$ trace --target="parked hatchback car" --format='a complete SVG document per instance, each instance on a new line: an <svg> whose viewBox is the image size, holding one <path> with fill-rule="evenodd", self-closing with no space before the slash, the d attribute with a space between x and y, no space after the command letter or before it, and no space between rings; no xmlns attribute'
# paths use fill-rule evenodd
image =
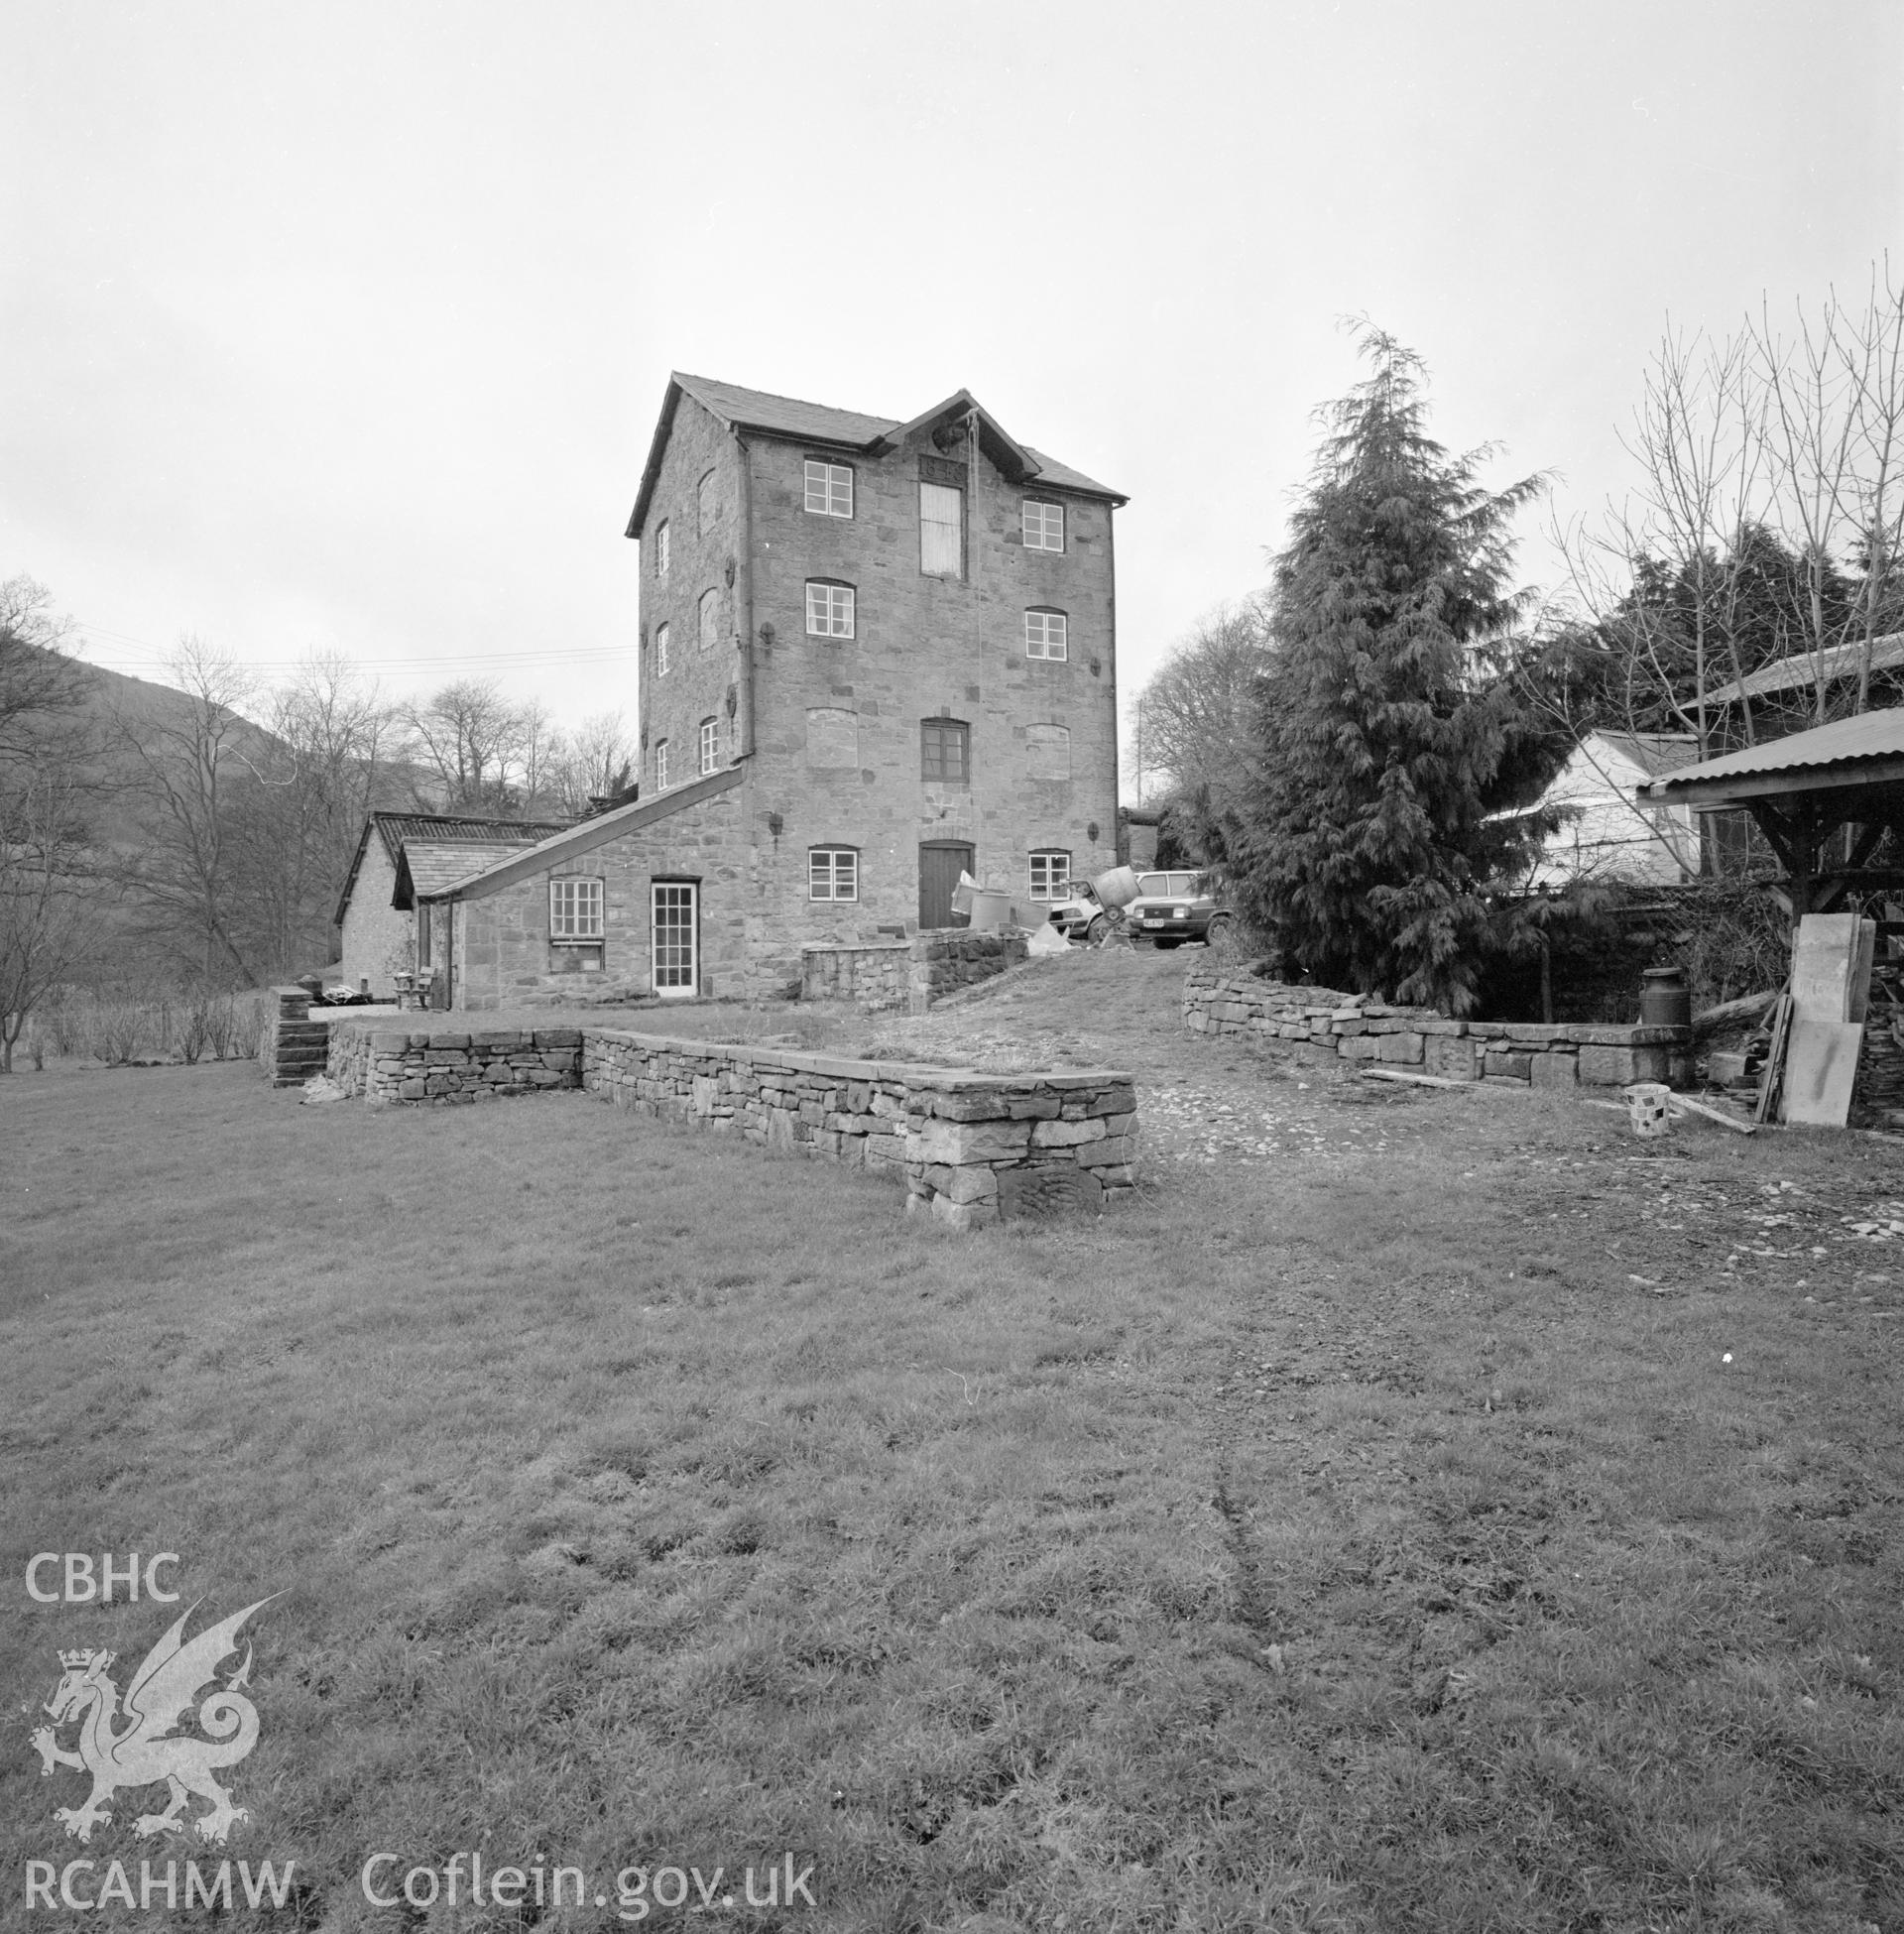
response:
<svg viewBox="0 0 1904 1934"><path fill-rule="evenodd" d="M1138 897L1126 908L1127 924L1134 936L1152 940L1160 947L1174 947L1188 940L1213 941L1229 928L1234 915L1221 904L1220 880L1214 874L1189 870L1148 872L1138 876Z"/></svg>
<svg viewBox="0 0 1904 1934"><path fill-rule="evenodd" d="M1070 940L1079 940L1088 937L1095 939L1103 929L1092 933L1093 922L1104 918L1104 908L1093 886L1087 881L1067 882L1061 899L1051 904L1049 909L1049 922Z"/></svg>

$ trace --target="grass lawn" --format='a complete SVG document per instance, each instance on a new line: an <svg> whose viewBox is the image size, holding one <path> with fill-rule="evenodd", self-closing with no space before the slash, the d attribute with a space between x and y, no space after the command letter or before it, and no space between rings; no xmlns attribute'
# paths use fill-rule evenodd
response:
<svg viewBox="0 0 1904 1934"><path fill-rule="evenodd" d="M619 1870L809 1868L814 1907L715 1909L695 1919L757 1929L1904 1929L1904 1625L1897 1333L1904 1305L1904 1148L1859 1138L1701 1132L1639 1146L1613 1115L1538 1096L1382 1091L1175 1032L1171 956L1033 977L892 1036L984 1055L1013 1036L1136 1070L1146 1125L1142 1201L1106 1219L959 1237L906 1221L891 1183L647 1123L574 1095L448 1111L301 1107L247 1064L16 1077L0 1084L3 1675L11 1718L0 1762L0 1926L55 1924L22 1908L26 1863L221 1857L131 1834L159 1792L127 1793L84 1849L51 1818L86 1790L76 1771L45 1779L29 1740L71 1646L110 1645L120 1688L172 1618L202 1596L193 1627L280 1592L249 1630L261 1739L228 1780L249 1815L221 1856L298 1863L281 1927L616 1927ZM358 1881L370 1854L436 1871L471 1850L487 1865L583 1869L582 1908L373 1908ZM34 1604L23 1582L35 1552L178 1552L178 1606Z"/></svg>

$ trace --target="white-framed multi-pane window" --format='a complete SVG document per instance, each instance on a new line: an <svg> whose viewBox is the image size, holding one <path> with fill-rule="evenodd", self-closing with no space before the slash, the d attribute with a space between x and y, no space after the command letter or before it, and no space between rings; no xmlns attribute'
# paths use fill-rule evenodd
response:
<svg viewBox="0 0 1904 1934"><path fill-rule="evenodd" d="M1061 505L1026 499L1022 505L1022 540L1024 547L1059 552L1064 550L1064 511Z"/></svg>
<svg viewBox="0 0 1904 1934"><path fill-rule="evenodd" d="M808 513L847 518L853 517L853 470L848 466L809 459L804 461L804 508Z"/></svg>
<svg viewBox="0 0 1904 1934"><path fill-rule="evenodd" d="M1068 630L1066 613L1047 609L1028 609L1024 614L1025 651L1028 658L1062 661L1068 659Z"/></svg>
<svg viewBox="0 0 1904 1934"><path fill-rule="evenodd" d="M668 521L663 520L657 528L655 535L654 557L655 576L662 579L668 574L670 559L670 527Z"/></svg>
<svg viewBox="0 0 1904 1934"><path fill-rule="evenodd" d="M702 476L697 487L697 532L702 539L711 534L718 512L717 489L717 471L711 470Z"/></svg>
<svg viewBox="0 0 1904 1934"><path fill-rule="evenodd" d="M698 768L700 776L707 776L715 772L718 756L718 726L716 718L708 717L700 722L698 741Z"/></svg>
<svg viewBox="0 0 1904 1934"><path fill-rule="evenodd" d="M549 939L555 942L576 942L599 941L603 936L603 882L598 878L571 877L550 879L549 884Z"/></svg>
<svg viewBox="0 0 1904 1934"><path fill-rule="evenodd" d="M669 667L670 628L668 624L663 623L657 626L655 633L655 667L656 675L664 675Z"/></svg>
<svg viewBox="0 0 1904 1934"><path fill-rule="evenodd" d="M827 580L808 580L806 584L806 632L813 636L850 639L854 637L855 595L853 586Z"/></svg>
<svg viewBox="0 0 1904 1934"><path fill-rule="evenodd" d="M1046 849L1029 854L1029 898L1035 902L1055 902L1064 898L1064 890L1071 876L1071 856L1068 850Z"/></svg>
<svg viewBox="0 0 1904 1934"><path fill-rule="evenodd" d="M954 487L923 482L919 486L921 554L921 571L926 574L959 577L963 576L963 491Z"/></svg>
<svg viewBox="0 0 1904 1934"><path fill-rule="evenodd" d="M858 902L859 853L851 847L816 847L809 849L809 899L816 902Z"/></svg>
<svg viewBox="0 0 1904 1934"><path fill-rule="evenodd" d="M668 784L668 741L664 738L656 742L654 758L655 784L657 790L665 789Z"/></svg>
<svg viewBox="0 0 1904 1934"><path fill-rule="evenodd" d="M703 652L710 650L717 643L719 624L719 592L713 588L703 593L698 602L698 647Z"/></svg>

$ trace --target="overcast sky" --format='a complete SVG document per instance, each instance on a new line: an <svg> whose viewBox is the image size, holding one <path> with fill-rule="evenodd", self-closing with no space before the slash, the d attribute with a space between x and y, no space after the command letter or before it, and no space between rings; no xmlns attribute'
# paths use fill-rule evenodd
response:
<svg viewBox="0 0 1904 1934"><path fill-rule="evenodd" d="M1127 700L1202 609L1257 586L1315 443L1311 411L1358 375L1340 317L1365 311L1426 358L1441 439L1504 445L1490 481L1555 469L1563 513L1624 488L1618 439L1666 317L1724 332L1749 307L1861 287L1904 216L1904 7L1891 0L1180 6L723 4L84 4L0 0L7 124L0 209L0 576L29 572L80 621L89 659L149 675L181 631L274 671L314 647L347 651L399 693L485 674L568 720L635 702L636 547L622 537L669 368L900 419L967 385L1011 432L1130 495L1119 519L1120 675ZM1550 574L1530 519L1522 575Z"/></svg>

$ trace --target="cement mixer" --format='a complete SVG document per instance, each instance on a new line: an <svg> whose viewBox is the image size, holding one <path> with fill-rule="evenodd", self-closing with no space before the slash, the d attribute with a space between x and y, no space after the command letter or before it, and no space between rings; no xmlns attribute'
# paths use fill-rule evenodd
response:
<svg viewBox="0 0 1904 1934"><path fill-rule="evenodd" d="M1097 877L1092 884L1099 901L1106 908L1124 908L1138 897L1139 885L1135 871L1127 865L1112 869Z"/></svg>

